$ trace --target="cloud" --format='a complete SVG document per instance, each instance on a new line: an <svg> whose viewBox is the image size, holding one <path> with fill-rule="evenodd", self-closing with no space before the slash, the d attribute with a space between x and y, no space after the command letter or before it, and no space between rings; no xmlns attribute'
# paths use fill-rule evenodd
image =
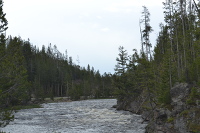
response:
<svg viewBox="0 0 200 133"><path fill-rule="evenodd" d="M137 8L139 8L145 5L148 7L162 6L160 5L162 5L162 1L165 1L163 0L153 0L153 2L149 0L117 0L119 1L115 1L113 2L105 8L103 9L106 11L114 13L119 13L119 12L124 13L128 13L135 12L133 11Z"/></svg>
<svg viewBox="0 0 200 133"><path fill-rule="evenodd" d="M119 12L124 13L129 13L133 12L133 9L128 8L127 10L127 8L119 7L107 7L109 8L105 8L104 10L109 12L116 13L121 13Z"/></svg>
<svg viewBox="0 0 200 133"><path fill-rule="evenodd" d="M101 31L106 32L110 31L110 29L108 28L102 28Z"/></svg>
<svg viewBox="0 0 200 133"><path fill-rule="evenodd" d="M160 6L161 5L163 1L166 1L164 0L122 0L124 1L119 1L113 4L113 6L124 7L134 7L141 6L142 5L143 6L144 5L148 6L146 5L151 6Z"/></svg>
<svg viewBox="0 0 200 133"><path fill-rule="evenodd" d="M95 23L93 25L92 23L92 28L98 28L99 26L99 24Z"/></svg>
<svg viewBox="0 0 200 133"><path fill-rule="evenodd" d="M104 18L101 16L96 16L96 18L100 19Z"/></svg>
<svg viewBox="0 0 200 133"><path fill-rule="evenodd" d="M130 13L133 12L133 9L126 9L125 11L126 13Z"/></svg>
<svg viewBox="0 0 200 133"><path fill-rule="evenodd" d="M115 59L118 54L118 46L123 45L126 49L131 50L134 48L140 48L140 38L138 22L141 16L142 6L146 5L151 13L151 20L154 31L159 31L156 28L162 18L162 0L97 0L46 0L8 0L4 0L4 7L6 15L9 22L9 28L7 32L8 35L16 36L20 35L24 39L30 38L32 43L39 46L46 45L50 43L57 45L59 49L63 54L67 48L69 55L76 59L78 54L81 60L81 65L86 66L89 64L101 70L101 72L108 71L112 72L115 64ZM154 7L160 4L160 8ZM103 56L100 51L104 51ZM154 38L150 40L155 40Z"/></svg>
<svg viewBox="0 0 200 133"><path fill-rule="evenodd" d="M109 7L104 9L107 11L116 13L120 11L121 10L117 7Z"/></svg>
<svg viewBox="0 0 200 133"><path fill-rule="evenodd" d="M90 17L90 14L88 13L81 13L79 17L81 19Z"/></svg>

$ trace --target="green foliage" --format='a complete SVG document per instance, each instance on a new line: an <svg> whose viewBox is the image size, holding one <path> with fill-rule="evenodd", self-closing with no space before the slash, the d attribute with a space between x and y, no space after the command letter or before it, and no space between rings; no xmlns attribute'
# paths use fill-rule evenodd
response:
<svg viewBox="0 0 200 133"><path fill-rule="evenodd" d="M122 59L127 59L127 54L122 46L120 47L119 52L119 56L117 59L116 71L116 75L113 76L113 88L115 88L115 93L118 99L128 99L136 98L142 91L146 98L147 96L146 100L153 104L165 107L171 104L171 97L170 90L176 82L183 82L191 84L196 83L199 87L200 79L200 57L199 59L200 51L200 45L199 47L200 39L199 33L200 29L200 23L197 14L191 11L185 1L172 3L170 2L164 3L164 15L165 25L160 23L160 32L158 36L156 44L154 49L152 59L151 57L152 53L150 52L151 44L149 39L149 35L152 30L149 24L150 20L150 14L147 8L143 7L142 17L143 17L141 22L144 26L143 30L141 30L141 37L142 47L140 55L135 50L133 55L129 56L127 61L120 66L124 60ZM189 97L187 100L187 104L192 105L198 104L200 93L198 87L192 89ZM120 71L117 68L122 68L126 71ZM121 58L123 54L125 56Z"/></svg>
<svg viewBox="0 0 200 133"><path fill-rule="evenodd" d="M6 18L5 17L6 15L3 11L3 2L4 1L0 0L0 18L1 22L0 29L0 33L1 33L7 30L8 29L7 24L8 26L8 22Z"/></svg>
<svg viewBox="0 0 200 133"><path fill-rule="evenodd" d="M150 13L147 7L145 6L143 6L142 17L143 17L140 21L140 23L142 23L144 27L144 29L140 32L142 32L141 34L142 48L141 53L146 55L146 59L148 60L149 59L151 60L152 59L151 52L151 48L152 46L150 42L150 34L153 30L151 26L150 25Z"/></svg>
<svg viewBox="0 0 200 133"><path fill-rule="evenodd" d="M4 1L0 0L0 22L1 20L0 29L0 127L6 126L9 122L13 120L14 116L12 115L12 111L10 110L5 109L5 106L11 103L11 101L14 102L14 99L17 94L19 97L18 93L13 94L13 90L17 90L15 89L17 88L24 83L25 82L20 82L22 77L21 76L19 71L25 72L24 71L18 63L23 63L21 62L20 61L22 56L17 56L17 52L14 51L12 57L11 56L6 46L6 38L3 32L5 32L6 31L8 27L7 26L8 22L6 18L5 17L6 14L3 11L3 2ZM21 99L18 101L22 101L22 96Z"/></svg>
<svg viewBox="0 0 200 133"><path fill-rule="evenodd" d="M138 97L141 93L141 92L146 91L148 94L148 100L149 98L152 102L152 98L153 98L151 94L154 90L153 91L154 84L153 82L154 76L152 71L152 67L150 61L149 62L144 54L143 53L140 57L138 54L136 50L134 50L134 55L130 56L126 59L128 59L123 67L122 66L120 67L127 71L123 71L123 73L117 69L116 70L116 75L113 76L113 86L115 89L114 93L118 100L121 101L128 98L130 99L134 99ZM119 60L119 58L117 58L117 64L121 64L118 62L122 62L122 60ZM123 55L121 50L118 51L120 52L119 56ZM116 66L118 69L119 65L116 65ZM124 56L127 56L127 54L124 54ZM121 58L122 59L126 58L124 57L125 58Z"/></svg>
<svg viewBox="0 0 200 133"><path fill-rule="evenodd" d="M174 121L174 117L170 117L167 119L167 123L172 123Z"/></svg>
<svg viewBox="0 0 200 133"><path fill-rule="evenodd" d="M69 93L69 94L72 100L79 100L80 98L83 94L80 84L76 83L74 83L72 84L72 88Z"/></svg>
<svg viewBox="0 0 200 133"><path fill-rule="evenodd" d="M6 102L2 103L3 104L10 104L15 105L23 103L27 101L29 97L28 98L28 94L30 87L30 85L28 81L27 80L27 72L24 66L24 58L22 54L21 47L21 43L19 39L15 38L14 39L10 39L10 41L8 44L7 48L6 57L1 63L2 63L0 71L1 70L4 70L2 71L1 71L2 77L0 80L1 83L0 88L2 88L3 93L3 97L5 97L4 101Z"/></svg>
<svg viewBox="0 0 200 133"><path fill-rule="evenodd" d="M47 97L54 98L54 97L65 96L71 97L73 99L78 100L81 96L88 97L103 98L111 96L113 91L111 85L112 75L106 73L102 76L99 71L95 71L93 67L88 66L87 71L85 68L75 64L71 56L69 59L66 51L66 55L60 53L55 45L52 47L50 43L47 49L44 45L40 51L36 46L31 45L30 40L26 41L23 40L19 37L10 37L6 38L4 33L8 27L7 26L8 22L5 17L5 13L3 13L3 2L4 1L0 0L0 22L1 20L0 29L0 110L0 119L1 125L6 125L13 117L9 111L4 112L9 108L10 110L17 109L26 108L30 108L21 106L26 104L30 100L32 95L37 99L43 99ZM14 107L10 109L11 106L15 106ZM123 66L126 64L120 64Z"/></svg>
<svg viewBox="0 0 200 133"><path fill-rule="evenodd" d="M189 126L190 131L192 131L194 133L200 133L200 125L196 123L190 123Z"/></svg>
<svg viewBox="0 0 200 133"><path fill-rule="evenodd" d="M186 116L184 117L188 116L189 110L185 110L181 112L180 115L181 116Z"/></svg>
<svg viewBox="0 0 200 133"><path fill-rule="evenodd" d="M188 99L187 99L186 103L189 105L196 105L197 103L195 102L200 100L200 89L195 87L194 86L191 90L191 92Z"/></svg>
<svg viewBox="0 0 200 133"><path fill-rule="evenodd" d="M41 100L49 97L53 99L54 97L65 96L70 97L74 100L79 100L81 96L85 97L98 98L108 97L112 95L112 91L111 82L112 75L106 73L102 76L99 71L95 71L93 67L87 70L83 67L78 66L73 63L68 63L68 59L66 59L64 55L59 52L55 45L52 49L51 45L46 49L44 45L41 51L35 47L30 45L30 41L24 41L19 38L10 36L7 40L7 46L0 47L0 53L2 57L0 61L0 105L3 110L9 109L13 110L25 108L30 108L28 107L23 107L30 99L33 94L35 99ZM13 108L9 107L13 106ZM0 113L4 115L6 114ZM72 56L71 59L72 62Z"/></svg>
<svg viewBox="0 0 200 133"><path fill-rule="evenodd" d="M120 46L119 49L119 57L116 58L117 63L115 70L116 71L114 76L113 77L113 81L114 93L113 93L116 97L117 95L118 100L122 100L128 93L127 90L128 89L124 86L127 85L127 77L126 79L127 75L126 76L127 67L128 55L126 50L125 50L123 46Z"/></svg>
<svg viewBox="0 0 200 133"><path fill-rule="evenodd" d="M190 97L196 99L200 99L200 89L198 88L193 87L191 90Z"/></svg>
<svg viewBox="0 0 200 133"><path fill-rule="evenodd" d="M186 103L189 105L195 105L195 101L191 99L187 99Z"/></svg>
<svg viewBox="0 0 200 133"><path fill-rule="evenodd" d="M12 106L11 109L17 111L15 110L27 109L38 108L42 108L41 105L37 104L27 104L29 105L24 105Z"/></svg>
<svg viewBox="0 0 200 133"><path fill-rule="evenodd" d="M93 96L97 95L97 97L102 97L106 95L108 98L111 94L111 81L110 83L111 77L106 74L102 76L100 75L99 71L96 71L88 65L87 71L86 69L74 64L72 58L67 59L68 55L63 55L58 51L56 46L51 47L53 46L49 45L46 49L44 45L40 51L33 47L30 48L26 42L26 46L23 49L24 55L28 56L26 60L27 64L28 76L32 85L31 93L35 94L37 98L43 98L50 97L69 96L74 99L78 99L82 96ZM31 48L31 53L30 51ZM103 87L103 92L102 90Z"/></svg>
<svg viewBox="0 0 200 133"><path fill-rule="evenodd" d="M9 125L9 122L14 120L14 114L13 116L12 111L8 110L0 110L0 127L5 127L8 123Z"/></svg>
<svg viewBox="0 0 200 133"><path fill-rule="evenodd" d="M118 53L119 57L116 58L117 64L115 67L116 67L115 70L117 75L122 75L126 72L127 68L128 54L126 50L125 51L123 46L120 46L119 49L119 55Z"/></svg>

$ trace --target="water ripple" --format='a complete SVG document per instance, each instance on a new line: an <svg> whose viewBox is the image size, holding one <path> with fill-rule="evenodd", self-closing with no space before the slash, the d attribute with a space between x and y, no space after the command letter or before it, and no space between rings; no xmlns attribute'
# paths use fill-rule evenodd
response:
<svg viewBox="0 0 200 133"><path fill-rule="evenodd" d="M145 124L141 124L141 118L139 115L135 115L128 112L122 111L117 111L111 107L116 103L116 99L106 99L102 100L90 100L70 102L42 104L43 108L21 110L15 114L15 120L9 124L9 125L2 129L3 131L13 133L72 133L144 133Z"/></svg>

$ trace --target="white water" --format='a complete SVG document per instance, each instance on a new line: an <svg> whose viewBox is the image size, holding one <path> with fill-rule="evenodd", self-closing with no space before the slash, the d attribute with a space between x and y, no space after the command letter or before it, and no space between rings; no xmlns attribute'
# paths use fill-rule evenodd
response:
<svg viewBox="0 0 200 133"><path fill-rule="evenodd" d="M29 109L21 110L15 114L15 120L1 130L12 133L144 133L145 124L141 124L142 119L139 115L135 115L125 111L117 111L111 107L116 104L116 100L112 99L106 99L102 100L88 100L71 102L55 103L41 104L45 108Z"/></svg>

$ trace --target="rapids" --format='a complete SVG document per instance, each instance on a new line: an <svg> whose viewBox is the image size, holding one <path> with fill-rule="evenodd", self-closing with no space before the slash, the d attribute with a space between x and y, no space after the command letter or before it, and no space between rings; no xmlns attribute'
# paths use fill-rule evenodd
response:
<svg viewBox="0 0 200 133"><path fill-rule="evenodd" d="M15 113L15 117L14 121L10 122L10 124L0 130L12 133L144 133L146 124L141 124L142 121L141 116L133 114L129 112L125 111L117 111L111 107L116 104L116 99L101 99L99 100L89 100L69 102L53 103L42 104L43 108L27 109L21 110Z"/></svg>

